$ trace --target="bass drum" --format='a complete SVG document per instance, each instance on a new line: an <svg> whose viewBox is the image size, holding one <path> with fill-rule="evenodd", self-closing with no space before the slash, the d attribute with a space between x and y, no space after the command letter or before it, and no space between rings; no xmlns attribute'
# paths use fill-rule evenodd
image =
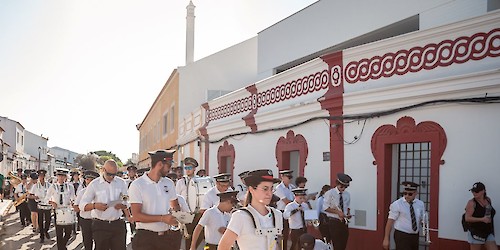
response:
<svg viewBox="0 0 500 250"><path fill-rule="evenodd" d="M212 178L210 177L196 177L191 179L188 186L188 204L190 208L190 210L196 213L199 211L202 202L205 194L209 191L208 190L214 187L214 182Z"/></svg>

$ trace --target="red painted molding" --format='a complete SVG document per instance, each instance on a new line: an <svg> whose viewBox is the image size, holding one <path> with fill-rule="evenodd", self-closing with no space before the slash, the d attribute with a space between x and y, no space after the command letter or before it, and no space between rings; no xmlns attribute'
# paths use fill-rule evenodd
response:
<svg viewBox="0 0 500 250"><path fill-rule="evenodd" d="M219 173L230 173L233 179L234 173L235 151L235 150L233 145L228 143L227 140L218 148L217 156L218 166ZM231 166L227 166L227 162L225 160L226 157L231 157Z"/></svg>
<svg viewBox="0 0 500 250"><path fill-rule="evenodd" d="M252 109L250 113L244 117L242 119L245 121L245 125L249 127L250 127L252 132L256 132L257 131L257 127L254 116L257 113L258 107L257 105L252 105ZM246 88L247 91L251 93L252 99L255 99L257 94L257 89L254 83Z"/></svg>
<svg viewBox="0 0 500 250"><path fill-rule="evenodd" d="M377 169L377 231L378 237L380 241L383 239L385 226L391 201L392 165L392 144L408 143L431 142L431 163L430 200L430 227L438 229L439 193L439 170L442 156L447 144L446 134L443 128L437 123L430 121L421 122L417 126L413 118L405 116L398 120L396 126L390 125L384 125L378 128L372 136L371 145L372 154L374 156ZM439 238L437 232L431 231L431 240ZM431 250L439 249L439 242L431 245Z"/></svg>
<svg viewBox="0 0 500 250"><path fill-rule="evenodd" d="M205 124L201 127L199 129L200 135L203 136L206 141L205 143L204 152L204 168L206 172L207 175L210 175L209 168L209 152L210 144L208 141L209 137L207 129L207 127L210 121L208 118L209 105L208 103L204 103L201 105L204 110L206 116L205 119Z"/></svg>
<svg viewBox="0 0 500 250"><path fill-rule="evenodd" d="M308 149L307 141L301 134L295 135L293 131L289 130L287 133L286 138L282 136L279 139L276 145L275 155L277 162L277 166L279 170L290 169L289 155L290 151L299 151L300 160L299 165L299 176L304 176L305 165L307 165Z"/></svg>

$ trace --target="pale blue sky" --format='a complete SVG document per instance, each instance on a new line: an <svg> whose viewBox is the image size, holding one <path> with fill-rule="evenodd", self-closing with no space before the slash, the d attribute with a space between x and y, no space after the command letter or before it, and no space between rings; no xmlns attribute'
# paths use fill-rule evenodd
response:
<svg viewBox="0 0 500 250"><path fill-rule="evenodd" d="M139 1L121 0L0 0L0 115L18 121L29 131L49 137L49 146L57 146L81 153L98 150L112 151L125 161L138 151L138 132L134 126L141 122L173 69L185 64L185 23L187 0L143 0ZM318 0L195 0L195 61L252 37L268 27Z"/></svg>

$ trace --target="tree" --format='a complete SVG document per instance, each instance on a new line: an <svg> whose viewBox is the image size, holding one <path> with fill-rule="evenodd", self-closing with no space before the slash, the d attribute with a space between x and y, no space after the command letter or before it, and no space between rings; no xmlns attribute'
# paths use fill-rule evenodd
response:
<svg viewBox="0 0 500 250"><path fill-rule="evenodd" d="M96 170L97 156L90 153L86 155L81 154L76 157L75 159L75 163L76 165L81 167L83 171L84 170L90 170L94 171Z"/></svg>
<svg viewBox="0 0 500 250"><path fill-rule="evenodd" d="M100 150L100 151L91 152L95 154L100 158L97 161L98 164L103 165L106 160L111 159L115 160L117 163L118 167L122 167L123 165L122 161L114 154L110 151L111 152L108 152L104 150Z"/></svg>

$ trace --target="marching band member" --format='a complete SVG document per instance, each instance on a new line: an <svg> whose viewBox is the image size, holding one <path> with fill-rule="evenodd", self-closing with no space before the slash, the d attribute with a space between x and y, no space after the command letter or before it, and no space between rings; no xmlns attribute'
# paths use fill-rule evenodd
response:
<svg viewBox="0 0 500 250"><path fill-rule="evenodd" d="M45 181L45 177L47 172L46 170L38 170L38 183L32 187L30 191L34 200L41 204L47 203L46 197L48 189L49 189L50 185L49 183ZM44 238L50 239L50 235L49 235L48 231L50 227L51 217L51 209L38 209L38 225L40 236L40 243L44 243Z"/></svg>
<svg viewBox="0 0 500 250"><path fill-rule="evenodd" d="M391 204L387 223L385 229L385 233L383 243L383 249L389 249L389 238L393 225L395 229L394 236L394 240L396 245L396 249L400 250L418 250L419 246L419 230L421 226L420 223L422 220L423 213L425 212L425 207L423 202L416 198L418 184L408 181L402 182L404 188L403 197L395 201Z"/></svg>
<svg viewBox="0 0 500 250"><path fill-rule="evenodd" d="M293 176L293 170L283 170L279 171L281 182L278 186L277 184L274 194L278 196L281 200L277 202L277 209L283 212L286 205L294 200L293 194L291 190L295 188L291 183ZM288 220L284 220L283 225L284 223L283 235L284 239L283 240L283 249L287 249L287 245L289 230Z"/></svg>
<svg viewBox="0 0 500 250"><path fill-rule="evenodd" d="M304 234L299 237L299 248L302 250L330 250L329 246L327 244L320 240L316 239L311 235L307 233Z"/></svg>
<svg viewBox="0 0 500 250"><path fill-rule="evenodd" d="M176 194L178 199L178 202L180 210L181 211L189 213L191 212L189 207L184 197L179 194ZM180 230L178 230L177 233L173 232L174 236L176 244L181 245L182 235ZM180 180L177 179L177 174L175 173L168 173L166 177L173 181L174 183L175 186L176 184L176 182ZM193 233L188 231L187 234L192 235L192 234ZM185 231L186 230L188 230L187 226L188 225L187 223ZM186 237L190 239L192 237Z"/></svg>
<svg viewBox="0 0 500 250"><path fill-rule="evenodd" d="M206 172L205 169L201 169L197 171L196 175L200 177L205 177L206 176Z"/></svg>
<svg viewBox="0 0 500 250"><path fill-rule="evenodd" d="M101 176L90 183L87 187L82 197L79 205L80 211L90 211L93 219L92 226L92 232L96 248L97 250L106 249L126 249L126 226L124 221L121 217L124 213L131 222L130 215L126 205L123 202L123 197L127 196L128 191L126 182L121 178L116 176L118 169L117 163L111 159L105 162L102 168L103 172Z"/></svg>
<svg viewBox="0 0 500 250"><path fill-rule="evenodd" d="M245 199L245 196L247 192L247 188L245 182L244 183L244 178L249 171L243 171L237 176L239 176L242 183L237 185L235 188L236 192L237 190L238 192L237 198L242 204Z"/></svg>
<svg viewBox="0 0 500 250"><path fill-rule="evenodd" d="M174 182L168 178L164 178L169 172L173 162L173 155L175 151L158 150L149 153L151 160L151 170L134 181L129 188L132 213L136 222L136 227L137 231L132 241L132 247L134 250L169 249L180 249L180 242L176 241L176 232L169 229L173 226L177 225L177 219L168 212L172 210L179 211L179 205Z"/></svg>
<svg viewBox="0 0 500 250"><path fill-rule="evenodd" d="M66 207L70 207L72 201L75 197L75 193L73 185L66 182L69 170L62 168L56 170L57 182L53 184L48 188L46 197L48 201L54 209L58 209ZM55 224L56 232L57 246L58 250L67 250L66 245L70 238L73 225L59 225ZM56 222L57 220L57 212L56 214Z"/></svg>
<svg viewBox="0 0 500 250"><path fill-rule="evenodd" d="M33 186L35 186L38 182L38 174L35 172L31 172L30 175L30 180L27 185L26 187L28 192L27 200L28 208L31 213L31 220L33 228L33 233L36 233L38 229L38 213L37 202L34 198L31 192Z"/></svg>
<svg viewBox="0 0 500 250"><path fill-rule="evenodd" d="M220 200L217 194L223 192L229 191L233 191L233 190L230 186L231 175L228 173L223 173L213 176L216 182L216 185L207 191L207 192L203 198L203 201L200 207L200 213L202 213L209 208L214 207L212 206L217 206Z"/></svg>
<svg viewBox="0 0 500 250"><path fill-rule="evenodd" d="M16 202L21 200L24 199L17 207L20 216L21 224L24 228L28 223L29 225L30 215L30 214L26 199L27 195L28 195L27 182L27 175L25 174L21 174L20 179L21 177L21 183L19 183L15 189L14 197Z"/></svg>
<svg viewBox="0 0 500 250"><path fill-rule="evenodd" d="M307 199L306 196L307 189L303 188L297 188L292 190L295 197L293 202L288 203L285 208L283 215L284 219L288 220L289 224L289 228L291 229L290 237L292 241L291 250L298 250L298 243L299 237L303 234L307 233L307 225L305 221L304 214L304 210L310 210L306 202Z"/></svg>
<svg viewBox="0 0 500 250"><path fill-rule="evenodd" d="M324 210L329 219L329 224L330 234L335 250L342 250L346 248L349 233L348 228L348 219L352 218L349 214L350 206L350 194L346 190L352 180L350 176L343 173L337 173L336 187L331 189L324 194L323 210Z"/></svg>
<svg viewBox="0 0 500 250"><path fill-rule="evenodd" d="M320 222L320 224L318 228L320 232L322 237L325 241L326 242L331 242L330 234L328 224L329 224L329 220L323 209L324 199L324 194L331 189L331 185L323 185L322 189L319 194L317 200L317 208L318 218Z"/></svg>
<svg viewBox="0 0 500 250"><path fill-rule="evenodd" d="M248 190L245 203L247 206L234 212L228 226L219 243L218 250L229 250L236 240L240 250L245 250L266 249L273 250L282 249L280 245L282 236L283 224L283 218L282 213L278 210L268 206L273 196L273 184L281 181L273 177L272 171L267 169L250 171L245 178L245 183L247 184Z"/></svg>
<svg viewBox="0 0 500 250"><path fill-rule="evenodd" d="M126 179L128 189L129 188L130 188L131 183L139 177L137 168L135 165L131 165L127 167L127 171L128 179ZM134 222L129 221L130 230L133 238L134 235L136 231L135 224ZM131 213L130 208L129 209L129 213L133 216Z"/></svg>
<svg viewBox="0 0 500 250"><path fill-rule="evenodd" d="M79 212L80 218L80 224L82 233L84 249L87 250L92 250L93 248L92 224L92 218L91 211L82 211L79 209L79 205L84 194L90 182L99 177L99 173L94 171L88 170L84 172L84 182L81 186L81 189L77 193L76 200L73 206L76 212Z"/></svg>
<svg viewBox="0 0 500 250"><path fill-rule="evenodd" d="M302 176L298 176L295 180L296 187L299 188L305 188L307 181L308 181L307 178L306 178ZM310 194L306 196L306 204L308 205L309 209L312 209L312 206L310 202L310 198L311 199L313 200L317 198L314 196L318 193L313 193L315 194Z"/></svg>
<svg viewBox="0 0 500 250"><path fill-rule="evenodd" d="M204 231L206 244L204 250L217 250L218 245L221 238L227 228L229 221L231 217L230 213L234 206L238 203L238 199L236 197L238 191L227 191L216 194L220 197L220 203L216 206L210 208L205 211L194 231L193 236L193 240L190 249L192 250L196 250L196 242L203 228L205 227Z"/></svg>

